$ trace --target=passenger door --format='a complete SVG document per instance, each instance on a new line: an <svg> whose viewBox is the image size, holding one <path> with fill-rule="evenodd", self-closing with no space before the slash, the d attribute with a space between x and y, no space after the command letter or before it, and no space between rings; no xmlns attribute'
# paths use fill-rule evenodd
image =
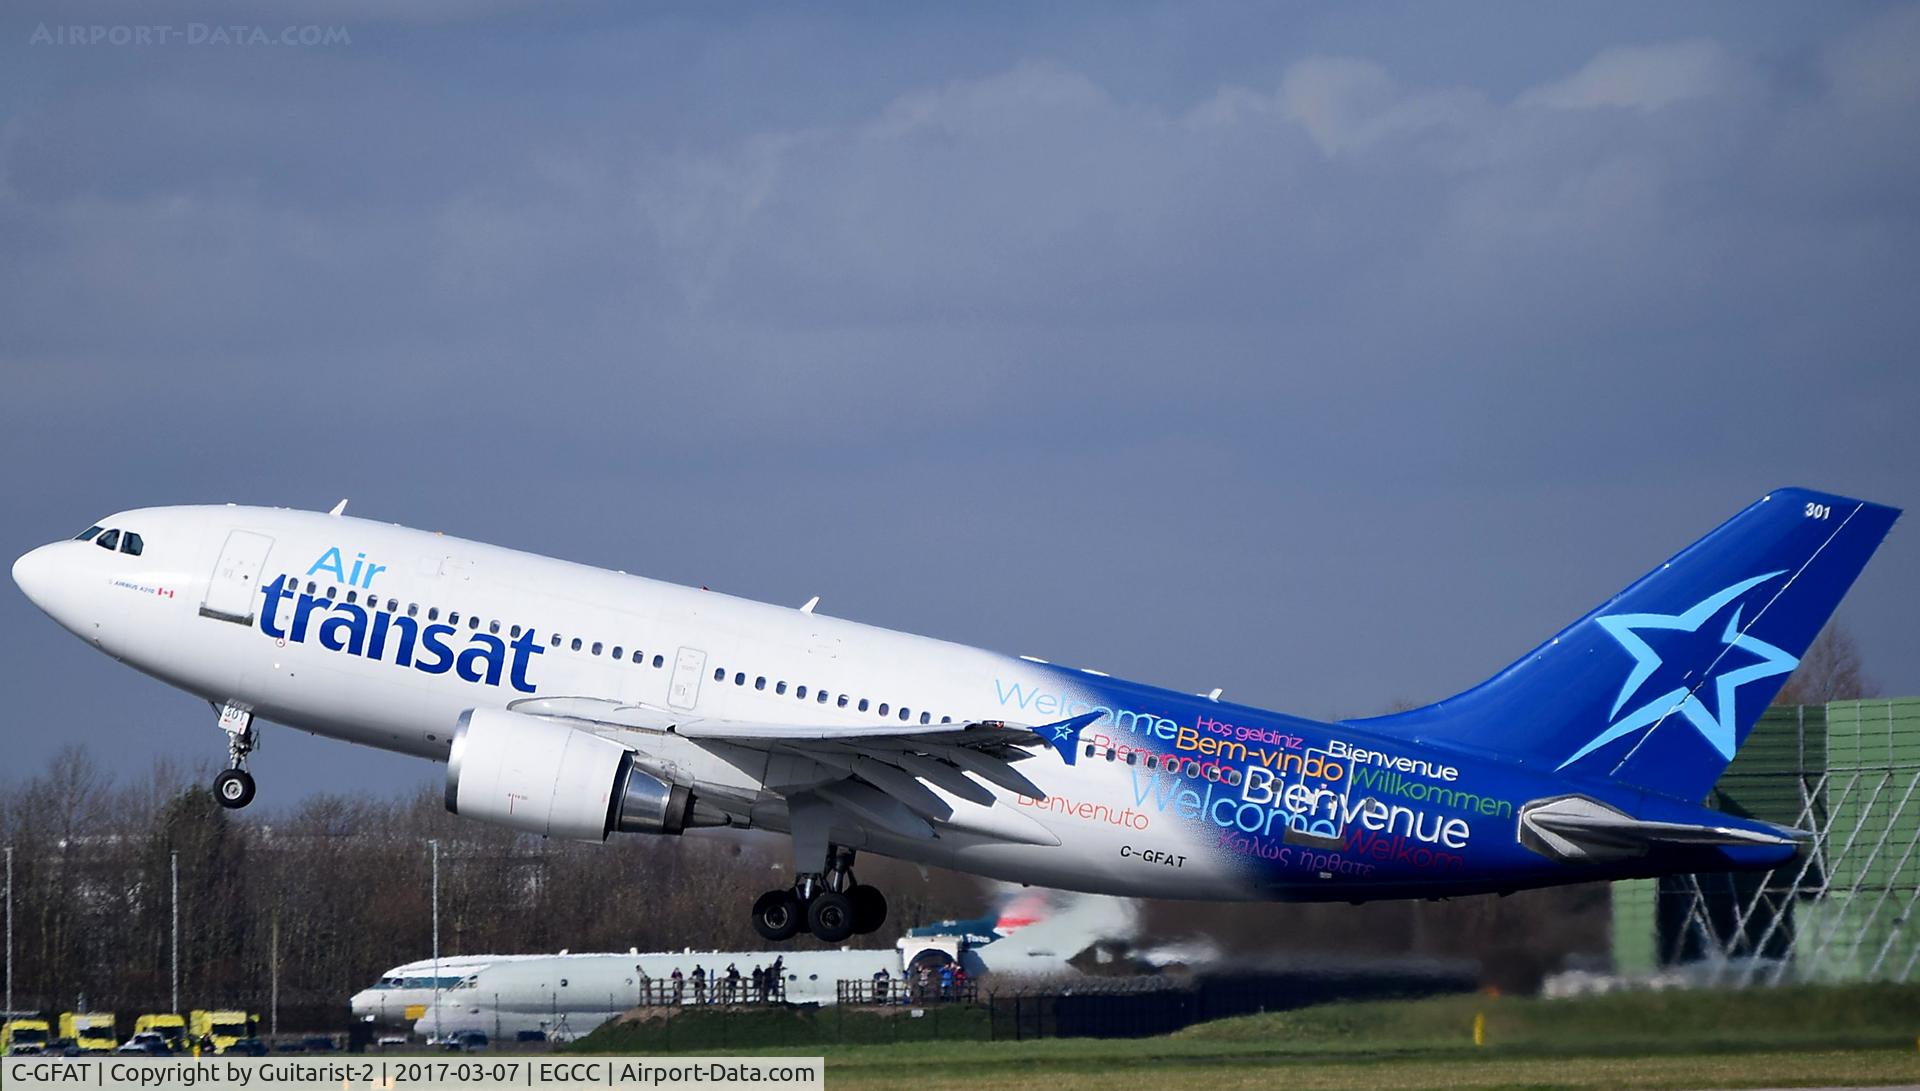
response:
<svg viewBox="0 0 1920 1091"><path fill-rule="evenodd" d="M255 616L260 575L273 542L269 536L243 530L233 530L229 535L210 577L205 597L199 611L204 617L251 626Z"/></svg>
<svg viewBox="0 0 1920 1091"><path fill-rule="evenodd" d="M698 649L682 647L677 653L668 696L668 703L671 708L687 711L693 709L696 705L706 660L706 653Z"/></svg>

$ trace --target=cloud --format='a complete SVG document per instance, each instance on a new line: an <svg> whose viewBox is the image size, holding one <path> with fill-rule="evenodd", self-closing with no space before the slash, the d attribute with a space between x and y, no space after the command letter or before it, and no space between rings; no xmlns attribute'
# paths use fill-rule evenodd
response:
<svg viewBox="0 0 1920 1091"><path fill-rule="evenodd" d="M1562 110L1614 108L1656 111L1675 105L1754 89L1748 72L1717 43L1710 41L1688 41L1605 49L1570 77L1529 90L1519 98L1522 104Z"/></svg>

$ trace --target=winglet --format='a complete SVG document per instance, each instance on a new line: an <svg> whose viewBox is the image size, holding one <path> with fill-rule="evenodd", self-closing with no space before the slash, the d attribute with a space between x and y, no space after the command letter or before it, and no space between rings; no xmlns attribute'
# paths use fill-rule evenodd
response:
<svg viewBox="0 0 1920 1091"><path fill-rule="evenodd" d="M1101 712L1090 712L1069 719L1032 729L1055 748L1067 765L1075 765L1078 753L1080 731L1105 714Z"/></svg>

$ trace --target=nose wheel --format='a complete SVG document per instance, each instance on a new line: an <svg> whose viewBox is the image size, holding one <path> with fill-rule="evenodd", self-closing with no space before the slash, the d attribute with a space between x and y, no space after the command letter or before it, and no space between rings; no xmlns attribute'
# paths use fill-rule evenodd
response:
<svg viewBox="0 0 1920 1091"><path fill-rule="evenodd" d="M232 809L245 808L253 799L256 792L255 781L247 771L239 769L229 769L220 773L213 782L213 793L222 806Z"/></svg>
<svg viewBox="0 0 1920 1091"><path fill-rule="evenodd" d="M246 768L249 755L258 746L258 734L253 726L251 710L229 703L220 709L219 726L229 734L229 767L216 777L212 786L213 795L224 808L235 809L244 808L253 800L256 792L255 782Z"/></svg>

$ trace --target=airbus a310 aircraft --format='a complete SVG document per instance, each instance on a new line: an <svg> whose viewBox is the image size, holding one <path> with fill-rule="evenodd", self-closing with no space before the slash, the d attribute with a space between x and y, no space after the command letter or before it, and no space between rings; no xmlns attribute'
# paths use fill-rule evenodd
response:
<svg viewBox="0 0 1920 1091"><path fill-rule="evenodd" d="M246 767L262 720L446 763L446 806L454 813L540 835L600 842L616 831L673 835L698 827L762 828L792 835L795 885L763 894L751 909L756 928L773 941L806 929L829 944L882 925L886 900L852 873L861 850L1032 884L1112 894L1189 899L1358 900L1446 896L1687 871L1772 868L1802 850L1799 832L1706 809L1700 803L1900 513L1886 506L1791 488L1769 494L1480 685L1425 708L1374 718L1325 723L875 627L565 562L331 513L221 505L128 510L17 560L13 579L53 620L112 657L211 702L229 741L230 766L213 785L222 804L240 808L255 795Z"/></svg>

